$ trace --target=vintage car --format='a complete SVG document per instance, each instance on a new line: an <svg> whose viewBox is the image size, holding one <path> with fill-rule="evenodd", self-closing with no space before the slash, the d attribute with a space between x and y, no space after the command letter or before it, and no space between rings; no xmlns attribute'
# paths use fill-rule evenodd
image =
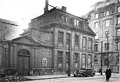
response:
<svg viewBox="0 0 120 82"><path fill-rule="evenodd" d="M94 70L89 68L85 69L87 68L80 68L82 69L77 69L74 73L74 77L85 77L94 76L95 74Z"/></svg>

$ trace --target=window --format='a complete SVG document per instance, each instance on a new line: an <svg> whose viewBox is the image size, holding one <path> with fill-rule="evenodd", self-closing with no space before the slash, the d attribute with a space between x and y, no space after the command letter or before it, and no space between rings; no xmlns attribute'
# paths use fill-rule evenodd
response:
<svg viewBox="0 0 120 82"><path fill-rule="evenodd" d="M98 14L95 14L95 18L98 18Z"/></svg>
<svg viewBox="0 0 120 82"><path fill-rule="evenodd" d="M106 16L110 15L110 11L108 9L106 12Z"/></svg>
<svg viewBox="0 0 120 82"><path fill-rule="evenodd" d="M65 33L61 32L58 32L58 42L63 44L63 34Z"/></svg>
<svg viewBox="0 0 120 82"><path fill-rule="evenodd" d="M120 12L120 6L118 7L117 8L118 12Z"/></svg>
<svg viewBox="0 0 120 82"><path fill-rule="evenodd" d="M99 23L97 21L96 23L95 21L94 26L95 29L99 27Z"/></svg>
<svg viewBox="0 0 120 82"><path fill-rule="evenodd" d="M106 16L106 12L104 12L103 14L104 18Z"/></svg>
<svg viewBox="0 0 120 82"><path fill-rule="evenodd" d="M88 40L88 49L91 49L92 51L92 39L90 37Z"/></svg>
<svg viewBox="0 0 120 82"><path fill-rule="evenodd" d="M117 36L120 36L120 29L116 29L117 33Z"/></svg>
<svg viewBox="0 0 120 82"><path fill-rule="evenodd" d="M79 26L79 20L75 19L74 20L74 24L75 26Z"/></svg>
<svg viewBox="0 0 120 82"><path fill-rule="evenodd" d="M105 50L109 50L109 43L105 43L104 46Z"/></svg>
<svg viewBox="0 0 120 82"><path fill-rule="evenodd" d="M70 57L69 59L70 55L69 57L69 52L66 52L65 60L66 68L67 70L68 68L68 64Z"/></svg>
<svg viewBox="0 0 120 82"><path fill-rule="evenodd" d="M77 68L78 66L79 58L78 53L75 53L74 56L74 67Z"/></svg>
<svg viewBox="0 0 120 82"><path fill-rule="evenodd" d="M86 66L86 55L84 54L82 54L82 68L85 68Z"/></svg>
<svg viewBox="0 0 120 82"><path fill-rule="evenodd" d="M57 62L58 64L58 68L62 68L63 66L63 59L62 55L63 57L63 52L62 51L58 51Z"/></svg>
<svg viewBox="0 0 120 82"><path fill-rule="evenodd" d="M91 54L88 54L88 68L91 68L92 66L92 58Z"/></svg>
<svg viewBox="0 0 120 82"><path fill-rule="evenodd" d="M117 59L116 64L119 64L119 53L116 57L116 61Z"/></svg>
<svg viewBox="0 0 120 82"><path fill-rule="evenodd" d="M79 46L79 36L77 35L75 35L75 40L74 38L75 42L74 41L75 45L75 46Z"/></svg>
<svg viewBox="0 0 120 82"><path fill-rule="evenodd" d="M106 27L109 26L110 26L110 20L106 20L105 23Z"/></svg>
<svg viewBox="0 0 120 82"><path fill-rule="evenodd" d="M62 20L66 23L68 22L68 17L66 16L62 16Z"/></svg>
<svg viewBox="0 0 120 82"><path fill-rule="evenodd" d="M120 17L117 18L117 23L120 24Z"/></svg>
<svg viewBox="0 0 120 82"><path fill-rule="evenodd" d="M86 48L87 46L87 38L85 37L83 37L83 41L82 42L83 48Z"/></svg>
<svg viewBox="0 0 120 82"><path fill-rule="evenodd" d="M66 45L69 45L70 41L70 34L68 33L66 33Z"/></svg>
<svg viewBox="0 0 120 82"><path fill-rule="evenodd" d="M94 57L94 63L97 64L98 64L98 59L96 54Z"/></svg>
<svg viewBox="0 0 120 82"><path fill-rule="evenodd" d="M94 49L95 47L95 52L98 52L98 44L95 44Z"/></svg>
<svg viewBox="0 0 120 82"><path fill-rule="evenodd" d="M99 34L97 32L95 38L96 39L98 39Z"/></svg>

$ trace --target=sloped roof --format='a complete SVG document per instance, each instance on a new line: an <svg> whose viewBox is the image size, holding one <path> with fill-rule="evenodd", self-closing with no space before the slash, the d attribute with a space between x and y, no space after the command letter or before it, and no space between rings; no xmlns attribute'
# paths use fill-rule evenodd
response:
<svg viewBox="0 0 120 82"><path fill-rule="evenodd" d="M58 12L62 12L63 13L71 16L72 19L72 17L75 18L73 17L80 19L82 22L83 20L85 24L86 23L85 27L86 25L86 27L83 28L82 26L82 29L79 29L75 28L73 29L77 31L78 30L82 32L87 33L94 36L96 35L88 25L87 22L87 18L84 18L73 15L60 9L54 8L52 9L47 13L44 14L40 16L35 18L36 19L40 17L45 16L47 14L58 11ZM48 26L45 26L49 28L50 26L50 23ZM54 23L51 24L52 26ZM72 26L71 28L73 28Z"/></svg>
<svg viewBox="0 0 120 82"><path fill-rule="evenodd" d="M33 45L38 46L51 47L53 46L49 45L41 44L32 39L31 37L27 36L21 36L23 37L19 37L12 40L11 42L15 43L19 43L28 45L32 45L35 46ZM28 41L23 40L25 41L21 41L22 39L26 39Z"/></svg>

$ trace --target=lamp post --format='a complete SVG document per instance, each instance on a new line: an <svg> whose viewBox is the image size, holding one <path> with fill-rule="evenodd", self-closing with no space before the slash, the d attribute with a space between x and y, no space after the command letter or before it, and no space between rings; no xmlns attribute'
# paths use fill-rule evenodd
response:
<svg viewBox="0 0 120 82"><path fill-rule="evenodd" d="M71 43L72 38L71 40L71 34L69 34L69 39L68 50L69 54L68 57L69 55L68 60L68 76L72 75L71 74L71 55L70 57L71 53L71 45L72 41Z"/></svg>
<svg viewBox="0 0 120 82"><path fill-rule="evenodd" d="M105 33L107 40L107 50L106 54L107 56L106 61L106 65L109 66L109 61L108 54L109 56L108 52L109 46L108 40L109 36L109 31L106 31Z"/></svg>
<svg viewBox="0 0 120 82"><path fill-rule="evenodd" d="M102 55L103 43L103 41L101 41L101 76L102 74L102 62L103 64L102 60L103 62L102 57L103 59Z"/></svg>

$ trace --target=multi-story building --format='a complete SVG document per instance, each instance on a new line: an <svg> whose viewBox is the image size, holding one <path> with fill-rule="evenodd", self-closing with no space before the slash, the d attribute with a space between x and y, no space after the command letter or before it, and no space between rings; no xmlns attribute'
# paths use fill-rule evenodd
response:
<svg viewBox="0 0 120 82"><path fill-rule="evenodd" d="M107 1L102 1L98 2L94 5L94 9L93 10L89 12L88 16L89 20L89 24L92 30L96 33L95 42L95 49L94 66L95 70L98 71L102 68L103 72L104 72L107 65L111 66L112 72L118 72L119 70L119 61L118 46L117 37L116 37L118 32L116 30L117 27L120 27L118 26L119 20L119 13L120 7L118 6L119 4L119 0L105 0Z"/></svg>
<svg viewBox="0 0 120 82"><path fill-rule="evenodd" d="M17 23L9 20L2 19L0 18L0 67L1 69L2 60L1 62L2 58L2 51L3 53L2 49L3 47L2 48L3 43L1 41L10 40L17 37L17 31L18 27Z"/></svg>
<svg viewBox="0 0 120 82"><path fill-rule="evenodd" d="M3 64L9 67L14 67L12 68L19 70L17 71L24 74L26 71L26 75L28 71L33 70L34 73L42 74L55 73L66 73L70 67L70 69L72 73L75 69L82 68L93 68L94 45L94 40L95 34L90 28L88 25L88 21L85 19L71 14L66 11L66 7L62 7L61 9L56 9L58 8L54 7L50 10L48 10L48 3L46 0L46 5L44 10L45 10L43 15L37 17L31 20L29 29L21 35L23 36L18 38L17 38L9 42L5 42L11 45L5 46L3 47L7 47L3 49L6 50L8 47L8 51L11 53L6 53L9 59L10 56L10 59L6 61L7 65L5 64Z"/></svg>

